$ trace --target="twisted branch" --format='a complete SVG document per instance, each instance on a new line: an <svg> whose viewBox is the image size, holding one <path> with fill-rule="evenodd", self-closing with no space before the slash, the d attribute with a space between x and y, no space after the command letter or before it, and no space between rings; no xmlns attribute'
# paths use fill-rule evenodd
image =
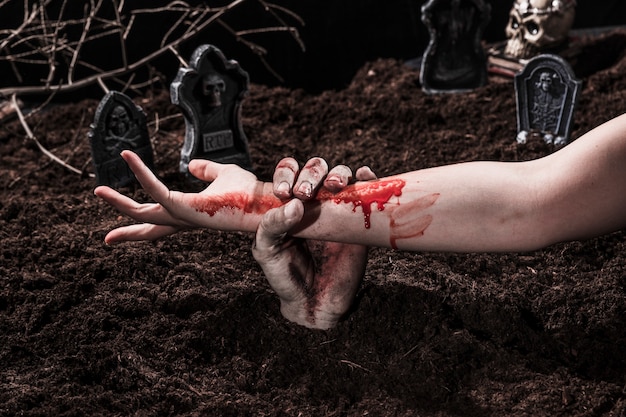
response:
<svg viewBox="0 0 626 417"><path fill-rule="evenodd" d="M0 88L0 96L8 97L12 95L35 95L74 91L95 83L102 84L109 80L116 79L136 71L163 55L172 52L179 58L178 48L213 24L219 24L257 55L266 67L270 68L265 59L266 49L248 39L250 35L268 32L287 32L303 50L304 45L295 26L288 25L281 15L286 15L300 24L304 23L296 15L283 8L261 0L234 0L225 6L215 7L204 5L192 7L187 2L179 0L170 2L166 6L143 9L126 10L125 1L109 0L91 0L85 4L82 18L67 17L68 0L64 0L55 19L49 17L51 0L41 0L29 8L29 0L22 0L24 11L22 22L14 29L0 29L0 61L8 61L12 66L16 79L21 80L27 66L47 67L47 75L41 84ZM126 45L133 32L137 18L158 14L177 17L172 25L163 30L159 47L130 63ZM270 27L235 30L223 20L233 9L252 3L260 5L277 24ZM104 69L82 58L84 51L88 49L94 41L112 36L117 37L119 45L119 58L122 63L118 68ZM114 17L107 17L103 11L106 1L111 1ZM81 29L79 37L74 40L69 33L77 28ZM0 11L9 4L12 0L0 1ZM80 79L76 75L79 68L86 73ZM63 74L58 72L65 67Z"/></svg>

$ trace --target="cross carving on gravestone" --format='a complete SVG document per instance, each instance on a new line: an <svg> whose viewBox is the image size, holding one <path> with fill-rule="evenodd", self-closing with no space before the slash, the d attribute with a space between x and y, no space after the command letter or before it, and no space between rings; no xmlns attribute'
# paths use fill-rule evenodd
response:
<svg viewBox="0 0 626 417"><path fill-rule="evenodd" d="M517 113L518 129L517 142L523 144L527 142L529 135L541 136L547 144L564 145L568 143L574 111L577 103L581 82L575 78L572 68L564 59L557 55L551 54L543 54L531 59L520 73L516 74L514 78L517 103Z"/></svg>
<svg viewBox="0 0 626 417"><path fill-rule="evenodd" d="M153 169L153 152L148 133L145 114L139 106L135 105L129 97L122 93L115 91L111 91L104 96L96 110L93 123L88 134L90 141L93 161L96 169L96 179L98 185L107 185L114 188L127 186L133 184L136 180L134 175L120 155L122 150L131 150L137 154L149 168Z"/></svg>
<svg viewBox="0 0 626 417"><path fill-rule="evenodd" d="M240 121L241 102L248 92L249 78L236 61L226 59L221 51L213 45L202 45L194 51L188 68L181 68L170 87L171 101L181 109L185 118L186 127L184 144L181 152L180 171L187 174L189 161L196 158L207 159L222 163L233 163L252 171L247 140Z"/></svg>
<svg viewBox="0 0 626 417"><path fill-rule="evenodd" d="M484 85L487 78L486 56L481 43L483 31L490 19L491 6L482 0L431 0L422 7L422 20L428 28L430 39L429 43L423 55L420 77L423 90L429 93L450 92L460 92L470 90Z"/></svg>

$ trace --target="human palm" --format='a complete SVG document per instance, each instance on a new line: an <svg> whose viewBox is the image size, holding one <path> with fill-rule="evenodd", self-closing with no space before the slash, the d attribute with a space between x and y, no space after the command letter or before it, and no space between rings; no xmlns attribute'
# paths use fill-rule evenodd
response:
<svg viewBox="0 0 626 417"><path fill-rule="evenodd" d="M255 175L235 165L226 165L204 160L193 160L189 165L190 172L200 180L212 183L200 193L185 193L168 189L133 152L125 151L121 154L146 192L154 199L155 203L139 203L106 186L97 187L94 192L121 212L140 223L111 230L106 239L107 243L137 240L154 240L174 233L180 230L195 228L210 228L224 230L254 231L262 214L268 209L283 204L280 200L263 191L265 184L257 180ZM253 205L251 211L249 202L262 200L264 205Z"/></svg>

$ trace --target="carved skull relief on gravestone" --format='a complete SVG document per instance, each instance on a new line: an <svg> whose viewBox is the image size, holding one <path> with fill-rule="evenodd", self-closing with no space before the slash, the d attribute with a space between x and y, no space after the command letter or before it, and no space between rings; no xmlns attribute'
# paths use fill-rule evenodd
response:
<svg viewBox="0 0 626 417"><path fill-rule="evenodd" d="M153 152L148 133L145 114L141 108L133 103L129 97L122 93L115 91L111 91L102 99L95 113L94 121L91 125L88 135L91 144L92 156L96 171L96 177L98 185L107 185L115 188L129 186L135 182L134 175L120 155L122 150L131 150L139 155L149 168L153 168Z"/></svg>
<svg viewBox="0 0 626 417"><path fill-rule="evenodd" d="M560 146L567 145L580 90L581 81L577 79L570 65L558 55L550 54L542 54L531 59L521 72L516 75L514 80L517 103L518 134L516 139L518 143L523 144L530 138L535 136L543 138L546 143Z"/></svg>
<svg viewBox="0 0 626 417"><path fill-rule="evenodd" d="M562 45L567 41L569 32L574 21L576 0L515 0L509 16L509 20L506 30L507 41L504 52L507 55L519 59L527 59Z"/></svg>

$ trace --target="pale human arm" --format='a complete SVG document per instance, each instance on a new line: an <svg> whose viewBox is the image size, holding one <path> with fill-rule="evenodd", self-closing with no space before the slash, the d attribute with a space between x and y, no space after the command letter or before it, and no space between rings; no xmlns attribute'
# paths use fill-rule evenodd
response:
<svg viewBox="0 0 626 417"><path fill-rule="evenodd" d="M377 204L372 203L369 228L365 227L363 215L358 205L341 203L320 208L316 221L301 231L306 235L313 234L322 239L338 239L349 242L358 241L369 246L389 246L411 251L451 251L458 252L525 251L538 249L562 241L585 239L618 230L626 226L626 115L622 115L599 126L565 147L546 157L526 162L470 162L411 172L379 180L391 187L401 187L401 196L392 196L377 209ZM371 194L371 184L363 184L364 190L355 193L360 196Z"/></svg>
<svg viewBox="0 0 626 417"><path fill-rule="evenodd" d="M319 192L314 200L306 202L304 218L291 232L298 237L395 248L413 251L449 251L466 252L534 250L563 240L584 239L626 227L626 116L621 116L596 128L555 153L543 158L526 162L471 162L409 172L371 182L361 182L347 187L339 193ZM174 211L184 220L182 227L206 227L227 230L255 231L263 213L275 205L255 204L252 211L232 204L223 204L225 188L220 188L217 194L213 191L198 195L168 197L164 191L152 195L155 200ZM162 209L147 206L142 208L132 207L132 203L119 204L111 190L96 192L128 215L141 222L165 224L172 227L167 216L151 216ZM257 202L269 202L273 195L271 185L256 182L242 192ZM111 232L111 241L129 240L146 235L133 228L131 233ZM215 177L223 175L222 166L204 161L198 165ZM232 186L234 191L243 188L239 183L228 183L219 177L214 183ZM142 183L149 192L153 185L148 178L143 178ZM199 211L198 201L209 207L222 209ZM139 179L143 175L133 163L129 162ZM231 171L231 177L239 172Z"/></svg>

